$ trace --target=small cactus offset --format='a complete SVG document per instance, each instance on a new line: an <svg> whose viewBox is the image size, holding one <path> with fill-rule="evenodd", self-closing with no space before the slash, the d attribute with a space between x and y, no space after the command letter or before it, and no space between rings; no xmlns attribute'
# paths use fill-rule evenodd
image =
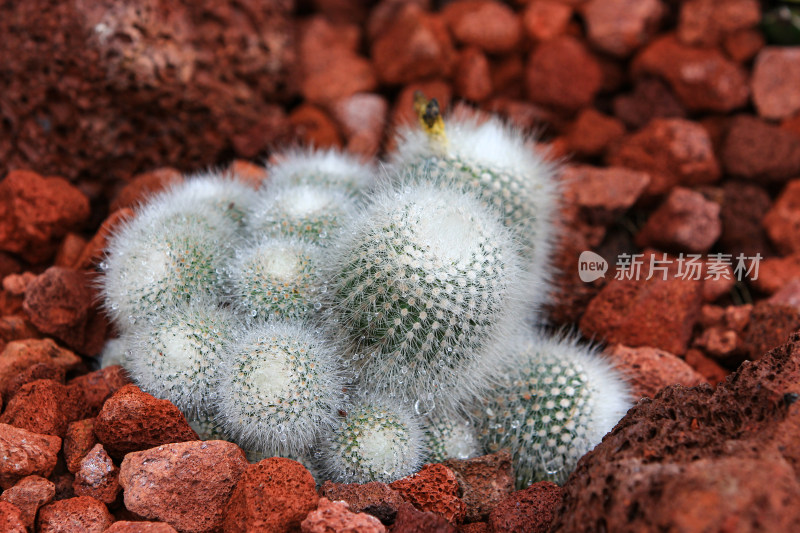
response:
<svg viewBox="0 0 800 533"><path fill-rule="evenodd" d="M295 238L322 245L328 244L333 235L347 222L356 207L356 201L345 192L322 185L298 184L280 185L276 184L261 191L245 219L247 229L252 236Z"/></svg>
<svg viewBox="0 0 800 533"><path fill-rule="evenodd" d="M363 163L356 156L333 149L323 150L304 148L283 152L277 156L278 162L269 168L270 183L277 185L306 185L323 186L339 190L353 196L359 196L365 193L374 185L376 173L374 167Z"/></svg>
<svg viewBox="0 0 800 533"><path fill-rule="evenodd" d="M508 341L505 346L516 357L499 385L483 399L476 417L481 421L480 440L488 452L509 448L513 456L517 488L524 488L536 481L547 480L563 483L574 468L579 458L596 445L622 416L628 407L629 390L619 373L592 348L578 343L576 338L567 336L548 338L526 332Z"/></svg>
<svg viewBox="0 0 800 533"><path fill-rule="evenodd" d="M333 431L320 446L319 457L320 467L325 479L343 483L366 483L372 481L390 482L414 473L421 467L425 459L423 432L419 423L402 404L385 397L367 396L356 400L345 417L339 420Z"/></svg>
<svg viewBox="0 0 800 533"><path fill-rule="evenodd" d="M373 388L409 401L444 402L451 405L480 389L488 381L498 354L488 353L510 323L518 318L516 297L522 277L515 245L510 233L491 212L485 210L469 196L427 185L418 185L387 191L378 197L339 237L330 283L332 328L339 328L361 382ZM471 368L470 382L454 387L466 368Z"/></svg>
<svg viewBox="0 0 800 533"><path fill-rule="evenodd" d="M295 239L265 238L252 245L237 248L234 259L226 267L229 299L241 315L263 320L275 317L280 318L303 319L309 317L321 307L320 298L324 285L320 270L322 261L321 250L315 245Z"/></svg>
<svg viewBox="0 0 800 533"><path fill-rule="evenodd" d="M343 400L343 391L346 381L340 368L335 347L324 339L320 333L298 321L284 321L280 320L251 326L228 346L220 376L216 411L224 432L232 436L243 448L277 454L298 454L306 452L322 430L333 426L338 408Z"/></svg>
<svg viewBox="0 0 800 533"><path fill-rule="evenodd" d="M179 305L160 314L149 323L128 335L130 350L125 366L138 386L143 390L157 397L169 400L188 416L195 417L208 411L213 403L217 386L220 366L223 361L223 351L238 333L239 323L228 310L219 308L214 304L201 301L195 301Z"/></svg>
<svg viewBox="0 0 800 533"><path fill-rule="evenodd" d="M476 430L471 421L456 413L445 413L438 410L426 417L424 435L430 462L440 462L450 459L466 459L481 455L482 447L479 442Z"/></svg>

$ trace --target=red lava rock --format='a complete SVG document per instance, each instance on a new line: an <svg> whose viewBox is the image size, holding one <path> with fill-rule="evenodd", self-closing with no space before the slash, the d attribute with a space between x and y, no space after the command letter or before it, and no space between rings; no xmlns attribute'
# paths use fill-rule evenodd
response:
<svg viewBox="0 0 800 533"><path fill-rule="evenodd" d="M617 146L611 148L606 158L607 164L648 172L652 180L645 194L656 195L665 193L677 184L694 185L713 183L720 177L720 169L715 157L712 144L707 132L702 126L684 119L673 118L671 119L654 119L643 129L621 140Z"/></svg>
<svg viewBox="0 0 800 533"><path fill-rule="evenodd" d="M528 37L536 41L543 41L548 40L565 33L570 20L573 14L573 10L570 6L558 1L548 0L534 0L526 5L525 9L522 14L522 23L524 31Z"/></svg>
<svg viewBox="0 0 800 533"><path fill-rule="evenodd" d="M740 115L731 119L729 129L721 150L721 161L727 173L744 178L764 182L782 182L800 176L800 136L748 115Z"/></svg>
<svg viewBox="0 0 800 533"><path fill-rule="evenodd" d="M330 147L341 148L342 144L341 136L335 123L331 117L321 109L315 106L308 104L303 104L295 109L289 116L289 120L298 136L304 144L321 148L326 148Z"/></svg>
<svg viewBox="0 0 800 533"><path fill-rule="evenodd" d="M89 218L89 200L81 191L61 177L43 177L34 172L23 170L10 171L0 183L0 250L16 253L32 263L41 262L49 258L55 250L57 240L70 230L78 229Z"/></svg>
<svg viewBox="0 0 800 533"><path fill-rule="evenodd" d="M470 47L462 51L456 64L454 86L457 95L465 99L480 102L490 96L492 89L490 74L489 62L485 54L478 47Z"/></svg>
<svg viewBox="0 0 800 533"><path fill-rule="evenodd" d="M75 496L73 488L74 479L74 475L68 472L63 472L65 473L51 475L51 479L55 485L56 492L55 499L57 501L72 498Z"/></svg>
<svg viewBox="0 0 800 533"><path fill-rule="evenodd" d="M316 508L319 497L316 492L314 479L308 471L298 462L286 458L272 457L248 466L237 482L225 509L224 528L226 532L241 532L258 530L279 532L296 530L305 517Z"/></svg>
<svg viewBox="0 0 800 533"><path fill-rule="evenodd" d="M631 394L635 402L644 397L654 397L658 391L669 385L678 384L691 387L706 383L705 379L683 360L668 352L649 347L633 348L618 344L604 350L610 359L625 376L631 387Z"/></svg>
<svg viewBox="0 0 800 533"><path fill-rule="evenodd" d="M82 360L69 350L60 347L51 339L26 339L9 342L0 355L0 391L3 397L8 397L9 387L19 373L36 364L42 363L70 370L78 366Z"/></svg>
<svg viewBox="0 0 800 533"><path fill-rule="evenodd" d="M472 522L474 523L465 524L461 525L458 529L459 533L491 533L492 530L490 530L488 524L485 522Z"/></svg>
<svg viewBox="0 0 800 533"><path fill-rule="evenodd" d="M439 464L427 464L417 473L390 483L389 487L398 492L409 502L421 510L438 514L442 516L454 525L463 521L466 509L465 503L457 497L459 487L455 474L446 466Z"/></svg>
<svg viewBox="0 0 800 533"><path fill-rule="evenodd" d="M7 345L13 341L26 340L34 340L38 339L42 336L24 315L17 314L0 317L0 354L5 349ZM0 384L3 380L2 374L3 362L3 357L0 355ZM21 312L21 304L19 310Z"/></svg>
<svg viewBox="0 0 800 533"><path fill-rule="evenodd" d="M110 213L126 208L130 209L135 208L149 197L169 187L178 185L184 181L182 173L176 169L171 167L162 167L155 170L134 176L117 194L110 204L109 209Z"/></svg>
<svg viewBox="0 0 800 533"><path fill-rule="evenodd" d="M54 435L63 438L68 424L77 410L68 397L66 388L63 384L47 379L40 379L22 386L9 402L0 418L0 423L9 424L39 434Z"/></svg>
<svg viewBox="0 0 800 533"><path fill-rule="evenodd" d="M770 248L765 231L761 223L764 216L771 206L772 202L767 192L757 185L739 182L727 182L722 185L723 193L720 214L722 225L722 232L718 242L725 251L736 255L743 253L748 256L755 256L758 252L763 256Z"/></svg>
<svg viewBox="0 0 800 533"><path fill-rule="evenodd" d="M755 304L750 315L748 323L742 334L743 347L750 360L757 360L770 350L784 344L793 332L800 328L800 311L790 306L778 305L762 301Z"/></svg>
<svg viewBox="0 0 800 533"><path fill-rule="evenodd" d="M502 500L512 493L514 486L510 453L506 449L495 453L465 460L453 459L448 460L443 463L454 473L459 485L462 500L466 505L464 520L468 522L487 520L491 511Z"/></svg>
<svg viewBox="0 0 800 533"><path fill-rule="evenodd" d="M0 462L0 487L7 490L22 478L33 474L48 477L52 472L55 466L58 452L61 446L61 439L55 436L38 434L16 427L0 423L0 457L7 458Z"/></svg>
<svg viewBox="0 0 800 533"><path fill-rule="evenodd" d="M684 250L696 253L707 252L720 236L722 230L720 218L720 204L706 199L701 193L681 187L675 187L666 199L650 216L645 225L636 236L636 244L642 248L650 246L667 250Z"/></svg>
<svg viewBox="0 0 800 533"><path fill-rule="evenodd" d="M723 41L723 47L727 54L734 60L741 63L747 62L754 58L765 45L765 37L761 30L757 29L743 29L726 35Z"/></svg>
<svg viewBox="0 0 800 533"><path fill-rule="evenodd" d="M741 66L728 59L719 51L713 48L696 48L688 47L678 42L674 35L666 35L655 40L635 57L632 68L634 76L645 74L660 76L666 80L682 103L689 110L700 111L727 112L744 106L748 102L749 90L747 75Z"/></svg>
<svg viewBox="0 0 800 533"><path fill-rule="evenodd" d="M363 512L376 517L385 525L393 523L399 507L405 501L399 493L380 482L371 482L364 484L343 484L326 481L319 489L319 495L333 501L345 501L352 512L358 513Z"/></svg>
<svg viewBox="0 0 800 533"><path fill-rule="evenodd" d="M546 481L542 481L533 484L526 489L514 492L498 504L489 517L489 527L494 531L512 531L522 533L546 533L562 500L562 489L554 483Z"/></svg>
<svg viewBox="0 0 800 533"><path fill-rule="evenodd" d="M17 393L22 386L40 379L49 380L62 384L64 383L66 372L64 368L47 363L36 363L18 374L8 384L3 394L3 399L6 403Z"/></svg>
<svg viewBox="0 0 800 533"><path fill-rule="evenodd" d="M11 274L3 278L2 283L3 289L13 295L18 296L24 296L25 293L28 287L37 277L33 272L24 272L19 274Z"/></svg>
<svg viewBox="0 0 800 533"><path fill-rule="evenodd" d="M380 79L386 84L403 84L434 76L448 76L455 58L455 52L444 24L439 16L427 13L417 5L409 4L402 7L389 27L373 41L371 51L374 66Z"/></svg>
<svg viewBox="0 0 800 533"><path fill-rule="evenodd" d="M55 494L55 485L50 481L40 476L32 475L22 479L12 487L5 490L0 497L0 501L12 504L18 508L21 512L21 518L27 528L33 530L36 515L40 507L53 501ZM1 528L4 531L8 531Z"/></svg>
<svg viewBox="0 0 800 533"><path fill-rule="evenodd" d="M128 453L146 449L165 444L198 440L198 435L191 428L181 412L173 404L166 400L160 400L132 385L125 385L111 396L104 404L95 421L95 434L98 440L112 457L120 459Z"/></svg>
<svg viewBox="0 0 800 533"><path fill-rule="evenodd" d="M635 81L633 93L620 94L613 98L614 115L630 127L639 129L656 118L684 118L687 114L685 109L668 86L658 79L652 78L643 78Z"/></svg>
<svg viewBox="0 0 800 533"><path fill-rule="evenodd" d="M97 416L102 408L106 400L112 396L115 392L131 382L127 373L120 365L111 365L79 376L66 383L69 394L78 402L81 409L80 418L88 418Z"/></svg>
<svg viewBox="0 0 800 533"><path fill-rule="evenodd" d="M788 343L774 350L757 362L744 362L737 373L715 388L671 386L663 390L652 400L644 400L635 405L598 446L584 456L564 486L564 498L551 530L570 532L604 529L608 531L649 531L655 529L695 531L719 531L731 528L744 531L792 531L800 524L800 509L794 504L800 497L796 468L799 459L800 405L795 401L800 370L800 335L794 334Z"/></svg>
<svg viewBox="0 0 800 533"><path fill-rule="evenodd" d="M743 350L742 343L739 333L732 330L719 327L710 327L703 331L694 341L695 346L702 348L705 352L717 359L726 361L736 360L738 363Z"/></svg>
<svg viewBox="0 0 800 533"><path fill-rule="evenodd" d="M729 372L712 359L703 354L700 350L693 349L689 349L684 357L685 361L710 384L715 387L729 375Z"/></svg>
<svg viewBox="0 0 800 533"><path fill-rule="evenodd" d="M524 83L525 63L521 54L512 54L497 59L490 62L490 72L492 85L495 95L502 97L517 99L522 99L524 96Z"/></svg>
<svg viewBox="0 0 800 533"><path fill-rule="evenodd" d="M70 423L67 428L63 442L63 453L67 468L70 473L74 474L79 470L82 459L94 448L97 443L97 439L94 433L94 419L89 418Z"/></svg>
<svg viewBox="0 0 800 533"><path fill-rule="evenodd" d="M515 49L521 41L522 33L520 21L514 12L505 4L490 0L466 0L452 3L447 5L442 12L456 40L466 46L476 46L489 53L507 53Z"/></svg>
<svg viewBox="0 0 800 533"><path fill-rule="evenodd" d="M302 27L299 49L303 80L301 86L302 93L308 103L325 105L360 92L371 91L377 88L377 80L371 64L367 59L358 56L355 49L360 36L360 30L355 26L336 27L322 16L315 16ZM343 38L343 34L347 34L350 38Z"/></svg>
<svg viewBox="0 0 800 533"><path fill-rule="evenodd" d="M768 299L766 301L772 304L792 307L800 311L800 279L795 279L785 284L782 288L775 293Z"/></svg>
<svg viewBox="0 0 800 533"><path fill-rule="evenodd" d="M590 105L602 85L602 72L596 59L592 56L583 43L573 37L565 35L541 43L531 55L527 65L525 76L528 98L536 104L549 105L568 110L575 110Z"/></svg>
<svg viewBox="0 0 800 533"><path fill-rule="evenodd" d="M88 355L94 355L100 352L104 343L107 324L103 315L95 306L95 297L90 287L90 273L59 267L50 267L27 287L23 308L33 324L43 333L57 337L71 348Z"/></svg>
<svg viewBox="0 0 800 533"><path fill-rule="evenodd" d="M611 280L589 304L580 322L580 329L586 336L593 336L611 343L620 343L632 347L649 346L680 355L686 351L693 327L699 317L700 312L702 284L694 280L670 279L665 280L655 277L645 281L644 274L640 280Z"/></svg>
<svg viewBox="0 0 800 533"><path fill-rule="evenodd" d="M423 10L430 10L432 5L430 0L382 0L375 5L371 10L366 25L366 30L367 36L370 42L374 42L381 34L385 33L403 9L407 4L412 3L416 5Z"/></svg>
<svg viewBox="0 0 800 533"><path fill-rule="evenodd" d="M664 4L659 0L590 0L583 6L582 11L587 27L587 39L593 46L602 51L613 55L623 57L632 53L652 38L659 26L662 19L666 12Z"/></svg>
<svg viewBox="0 0 800 533"><path fill-rule="evenodd" d="M688 45L713 46L720 44L724 36L739 30L755 27L761 20L761 9L757 0L731 0L721 3L710 0L690 0L681 4L680 18L677 30L677 35L680 41Z"/></svg>
<svg viewBox="0 0 800 533"><path fill-rule="evenodd" d="M588 156L604 155L606 148L625 134L625 125L616 118L605 115L591 108L581 111L566 133L566 138L569 148L579 155Z"/></svg>
<svg viewBox="0 0 800 533"><path fill-rule="evenodd" d="M104 533L178 533L175 529L167 523L161 522L125 521L117 521L104 531Z"/></svg>
<svg viewBox="0 0 800 533"><path fill-rule="evenodd" d="M385 98L376 94L360 93L336 102L333 106L333 114L340 125L347 138L346 148L349 152L369 158L374 157L381 147L388 109L388 104Z"/></svg>
<svg viewBox="0 0 800 533"><path fill-rule="evenodd" d="M418 511L412 504L406 503L399 507L395 522L389 531L392 533L456 533L457 529L442 516L433 513Z"/></svg>
<svg viewBox="0 0 800 533"><path fill-rule="evenodd" d="M234 159L230 164L223 174L237 180L250 187L255 191L268 179L268 174L265 166L242 159Z"/></svg>
<svg viewBox="0 0 800 533"><path fill-rule="evenodd" d="M88 496L82 496L53 502L40 509L37 521L37 531L44 533L98 533L106 530L113 522L113 517L104 504Z"/></svg>
<svg viewBox="0 0 800 533"><path fill-rule="evenodd" d="M73 267L80 257L88 241L81 236L75 233L68 233L62 240L58 248L53 262L54 266L67 267Z"/></svg>
<svg viewBox="0 0 800 533"><path fill-rule="evenodd" d="M785 285L795 280L800 280L800 253L785 257L775 258L767 258L760 262L758 278L751 281L752 285L760 291L768 294L772 294L778 291Z"/></svg>
<svg viewBox="0 0 800 533"><path fill-rule="evenodd" d="M90 496L108 505L112 504L117 498L121 490L119 482L119 470L105 451L102 445L98 443L81 460L73 482L73 489L76 496Z"/></svg>
<svg viewBox="0 0 800 533"><path fill-rule="evenodd" d="M347 503L340 501L331 501L324 497L319 499L318 508L310 513L300 524L302 533L324 533L349 531L362 533L383 533L387 530L378 519L365 513L354 513L349 511Z"/></svg>
<svg viewBox="0 0 800 533"><path fill-rule="evenodd" d="M122 208L111 213L101 225L97 232L82 250L79 256L71 266L77 269L89 269L95 267L103 257L110 236L114 234L125 221L131 219L134 215L133 211L128 208Z"/></svg>
<svg viewBox="0 0 800 533"><path fill-rule="evenodd" d="M789 182L763 219L763 224L771 240L780 252L787 255L800 252L800 178Z"/></svg>
<svg viewBox="0 0 800 533"><path fill-rule="evenodd" d="M564 190L564 198L566 202L578 206L581 210L582 214L589 224L604 225L609 225L634 204L647 187L650 181L649 174L638 172L619 167L598 168L586 165L571 165L565 167L561 175L561 179L565 185Z"/></svg>
<svg viewBox="0 0 800 533"><path fill-rule="evenodd" d="M422 82L409 84L403 89L395 100L395 104L392 113L392 124L396 126L411 124L416 124L418 119L413 109L413 104L414 94L418 91L422 92L427 98L431 99L436 98L443 112L449 108L452 97L452 88L447 82L440 80L431 80L433 81Z"/></svg>
<svg viewBox="0 0 800 533"><path fill-rule="evenodd" d="M21 510L8 502L0 501L0 530L1 530L7 533L27 533L26 525L23 519Z"/></svg>
<svg viewBox="0 0 800 533"><path fill-rule="evenodd" d="M179 531L190 531L203 532L221 530L223 523L223 512L234 487L248 464L243 451L235 444L223 441L195 441L169 444L126 455L120 467L119 483L124 488L124 501L127 509L145 518L166 522Z"/></svg>

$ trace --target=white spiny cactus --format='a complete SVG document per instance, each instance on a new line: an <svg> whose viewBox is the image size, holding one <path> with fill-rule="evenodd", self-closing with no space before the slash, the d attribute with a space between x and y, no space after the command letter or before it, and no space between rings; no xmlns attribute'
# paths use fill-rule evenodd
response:
<svg viewBox="0 0 800 533"><path fill-rule="evenodd" d="M238 322L230 312L211 303L194 301L187 304L182 304L161 313L148 324L138 327L130 335L130 354L125 365L135 383L143 390L159 398L168 399L189 417L197 417L208 411L214 402L224 350L237 335L239 326Z"/></svg>
<svg viewBox="0 0 800 533"><path fill-rule="evenodd" d="M482 451L475 427L471 421L454 412L444 412L437 410L427 416L425 421L424 436L430 462L440 462L450 459L466 459L480 455Z"/></svg>
<svg viewBox="0 0 800 533"><path fill-rule="evenodd" d="M296 321L276 321L252 325L228 348L221 372L216 411L225 432L233 437L242 448L276 454L304 454L322 430L332 427L343 397L344 375L340 368L336 347L324 339L319 332Z"/></svg>
<svg viewBox="0 0 800 533"><path fill-rule="evenodd" d="M245 219L248 230L253 237L286 237L295 238L326 246L332 237L349 219L356 208L356 201L348 194L339 190L321 185L299 184L276 184L262 189Z"/></svg>
<svg viewBox="0 0 800 533"><path fill-rule="evenodd" d="M254 244L237 248L235 256L226 269L230 299L233 305L242 315L257 319L282 318L303 319L309 317L321 307L320 299L325 288L320 270L322 260L320 247L297 239L277 238L264 238Z"/></svg>
<svg viewBox="0 0 800 533"><path fill-rule="evenodd" d="M414 473L421 467L425 459L423 432L419 422L404 405L388 398L373 395L359 398L348 410L347 415L339 420L334 429L321 444L318 454L323 478L342 483L366 483L372 481L390 482Z"/></svg>
<svg viewBox="0 0 800 533"><path fill-rule="evenodd" d="M236 224L216 211L194 212L183 197L171 201L169 196L161 195L138 210L133 220L124 224L111 238L101 267L104 271L101 282L106 311L123 331L131 329L133 325L180 303L194 299L218 300L223 290L220 273L232 254L231 244L236 239Z"/></svg>
<svg viewBox="0 0 800 533"><path fill-rule="evenodd" d="M124 335L117 338L107 340L100 356L100 364L101 368L105 368L109 366L116 365L125 366L128 356L129 344L129 340L127 336Z"/></svg>
<svg viewBox="0 0 800 533"><path fill-rule="evenodd" d="M426 179L443 186L471 192L485 204L494 207L502 217L505 224L514 230L523 246L522 251L537 275L530 299L538 303L546 300L546 282L550 277L555 226L554 221L560 199L556 177L557 166L533 150L531 139L494 117L481 122L475 118L452 118L445 121L443 138L433 138L419 127L405 127L397 135L397 150L392 156L393 175L403 179ZM403 170L425 167L427 172L403 172Z"/></svg>
<svg viewBox="0 0 800 533"><path fill-rule="evenodd" d="M428 185L416 185L384 192L339 236L330 279L330 311L326 311L330 326L341 330L353 366L366 386L414 402L419 400L426 404L425 412L432 403L456 404L486 384L499 357L491 348L519 318L517 298L523 278L515 245L510 233L492 212L485 210L470 196ZM470 381L454 387L466 368L472 369Z"/></svg>
<svg viewBox="0 0 800 533"><path fill-rule="evenodd" d="M564 481L574 468L580 457L593 448L624 414L629 405L629 389L620 374L590 346L579 344L576 338L569 336L547 337L528 332L507 340L503 347L514 355L501 384L485 396L476 415L480 423L480 440L488 452L509 448L513 456L517 488L524 488L538 480Z"/></svg>
<svg viewBox="0 0 800 533"><path fill-rule="evenodd" d="M278 155L277 162L269 167L269 182L278 185L321 185L340 190L350 195L359 196L368 191L374 185L376 173L373 165L363 163L354 155L334 149L323 150L310 148L288 150Z"/></svg>
<svg viewBox="0 0 800 533"><path fill-rule="evenodd" d="M242 223L244 216L252 204L255 196L255 189L230 175L211 171L207 171L187 177L183 182L171 187L166 191L159 194L155 201L184 202L190 210L204 212L212 210L230 219L238 224Z"/></svg>

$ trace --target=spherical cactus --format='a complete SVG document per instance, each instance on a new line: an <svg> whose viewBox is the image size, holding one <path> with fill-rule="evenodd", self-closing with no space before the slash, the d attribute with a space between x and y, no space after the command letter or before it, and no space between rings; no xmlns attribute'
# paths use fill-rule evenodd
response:
<svg viewBox="0 0 800 533"><path fill-rule="evenodd" d="M356 208L355 200L347 194L339 190L320 185L275 185L261 190L246 218L247 230L255 237L291 237L326 246L330 239L352 215Z"/></svg>
<svg viewBox="0 0 800 533"><path fill-rule="evenodd" d="M101 281L106 311L123 331L129 329L136 323L182 302L199 298L215 300L220 298L223 288L220 274L232 251L230 244L235 240L236 226L231 220L212 210L201 213L191 211L182 199L170 204L168 196L161 196L139 209L133 220L123 225L111 238L101 267L104 271Z"/></svg>
<svg viewBox="0 0 800 533"><path fill-rule="evenodd" d="M365 164L353 155L334 149L324 150L309 148L286 151L278 156L278 162L269 168L270 182L277 185L320 185L334 188L355 196L361 195L371 188L375 180L375 170L372 165Z"/></svg>
<svg viewBox="0 0 800 533"><path fill-rule="evenodd" d="M472 193L486 205L493 206L501 215L505 224L515 230L517 237L523 245L523 253L542 280L546 280L551 273L551 260L555 228L554 221L559 202L555 165L533 151L530 139L494 118L481 122L473 118L453 118L445 120L444 131L446 139L432 138L423 129L410 127L400 130L397 139L397 149L392 158L393 175L400 179L421 178ZM545 301L545 284L540 283L532 288L539 290L532 297L539 301ZM402 172L403 169L425 168L428 172Z"/></svg>
<svg viewBox="0 0 800 533"><path fill-rule="evenodd" d="M126 335L121 337L107 340L101 353L100 360L100 365L102 369L112 365L119 365L124 367L128 358L129 340Z"/></svg>
<svg viewBox="0 0 800 533"><path fill-rule="evenodd" d="M245 214L252 204L255 193L253 188L232 176L210 171L188 176L185 181L172 187L160 194L158 200L167 200L171 202L181 202L190 209L203 212L214 211L230 219L238 224L242 223Z"/></svg>
<svg viewBox="0 0 800 533"><path fill-rule="evenodd" d="M498 358L491 348L520 315L517 311L519 287L523 280L514 242L510 233L494 215L469 196L428 185L417 185L383 193L341 235L336 247L330 282L330 311L325 310L332 327L342 329L350 359L362 382L389 395L399 395L404 401L454 405L486 384ZM455 386L466 368L471 368L471 381Z"/></svg>
<svg viewBox="0 0 800 533"><path fill-rule="evenodd" d="M447 413L437 410L425 419L424 437L430 461L435 462L440 462L450 459L466 459L481 455L482 451L475 428L471 421L456 413Z"/></svg>
<svg viewBox="0 0 800 533"><path fill-rule="evenodd" d="M235 256L226 269L231 302L238 311L245 316L263 320L273 317L299 319L308 318L321 307L320 298L325 286L320 272L321 252L318 246L297 239L265 238L252 245L237 248Z"/></svg>
<svg viewBox="0 0 800 533"><path fill-rule="evenodd" d="M187 416L196 417L208 411L213 404L225 348L236 336L239 325L234 316L228 311L210 303L196 301L175 307L159 315L150 323L136 328L130 335L130 353L125 365L135 383L143 390L157 397L171 401Z"/></svg>
<svg viewBox="0 0 800 533"><path fill-rule="evenodd" d="M299 455L306 451L322 430L332 427L343 398L344 375L339 366L336 347L322 337L320 333L295 321L275 321L251 326L229 347L221 374L216 411L224 429L242 448L279 455L288 454Z"/></svg>
<svg viewBox="0 0 800 533"><path fill-rule="evenodd" d="M366 483L372 481L390 482L414 473L421 467L425 459L423 432L419 422L405 406L386 397L367 396L359 399L349 408L347 415L339 420L333 431L321 444L318 453L322 478L343 483Z"/></svg>
<svg viewBox="0 0 800 533"><path fill-rule="evenodd" d="M576 338L565 336L550 338L524 332L504 345L515 357L501 383L484 398L477 416L480 426L480 440L488 452L509 448L513 456L517 488L524 488L538 480L564 481L584 454L594 447L624 414L629 405L629 389L619 373L591 347L579 344Z"/></svg>
<svg viewBox="0 0 800 533"><path fill-rule="evenodd" d="M192 417L187 417L187 421L190 426L198 435L201 440L222 440L229 441L231 440L222 427L213 415L208 412L204 413L198 413Z"/></svg>

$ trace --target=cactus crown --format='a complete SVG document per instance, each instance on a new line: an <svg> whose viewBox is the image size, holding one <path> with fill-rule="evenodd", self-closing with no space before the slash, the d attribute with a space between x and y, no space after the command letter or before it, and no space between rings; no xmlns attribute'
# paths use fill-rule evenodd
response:
<svg viewBox="0 0 800 533"><path fill-rule="evenodd" d="M254 189L232 176L217 172L207 171L190 176L183 182L172 187L159 195L172 201L179 199L191 210L214 211L222 215L238 224L242 224L245 214L253 202Z"/></svg>
<svg viewBox="0 0 800 533"><path fill-rule="evenodd" d="M253 324L229 346L221 373L217 409L224 431L234 437L245 448L279 454L306 452L322 430L332 427L336 413L343 399L344 375L339 366L335 346L328 342L316 331L296 321L274 321L263 324Z"/></svg>
<svg viewBox="0 0 800 533"><path fill-rule="evenodd" d="M270 181L277 185L309 185L326 186L337 189L352 195L360 195L373 186L376 174L374 168L361 162L354 156L335 149L317 150L308 148L286 151L278 156L278 162L269 168Z"/></svg>
<svg viewBox="0 0 800 533"><path fill-rule="evenodd" d="M628 388L614 368L597 354L596 348L580 345L575 337L563 335L555 338L546 338L527 332L509 342L508 348L514 352L515 358L501 384L482 401L480 438L488 451L496 451L504 447L510 448L514 459L517 487L524 488L536 481L548 479L562 484L574 468L579 458L591 449L624 413L628 406Z"/></svg>
<svg viewBox="0 0 800 533"><path fill-rule="evenodd" d="M409 415L403 406L387 398L365 397L357 401L349 410L346 416L340 420L334 431L322 445L319 456L323 473L335 482L350 483L366 483L372 481L390 482L415 472L421 467L425 457L422 430L417 420Z"/></svg>
<svg viewBox="0 0 800 533"><path fill-rule="evenodd" d="M428 416L425 424L424 435L430 460L434 462L440 462L450 459L466 459L480 455L482 450L473 423L456 413L447 413L437 410Z"/></svg>
<svg viewBox="0 0 800 533"><path fill-rule="evenodd" d="M409 400L441 398L455 403L469 387L454 388L460 373L476 359L489 357L485 352L514 312L514 287L522 275L513 239L498 220L469 196L423 184L386 192L376 198L366 211L339 236L331 281L331 315L346 336L345 343L363 383ZM475 383L487 378L475 372Z"/></svg>

